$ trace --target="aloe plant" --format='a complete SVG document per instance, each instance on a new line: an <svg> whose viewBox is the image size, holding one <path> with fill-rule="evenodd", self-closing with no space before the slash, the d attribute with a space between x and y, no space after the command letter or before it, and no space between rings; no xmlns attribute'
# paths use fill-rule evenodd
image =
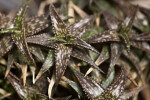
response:
<svg viewBox="0 0 150 100"><path fill-rule="evenodd" d="M9 17L1 12L0 13L0 86L0 99L7 98L8 100L12 100L17 93L22 100L100 100L125 100L132 98L135 100L140 99L145 96L145 100L149 98L146 92L149 87L150 74L149 73L149 56L150 52L149 39L149 12L150 10L139 6L134 6L128 1L109 0L105 1L98 0L86 1L87 3L83 4L83 0L79 1L73 0L69 2L67 1L57 1L52 4L48 4L49 9L45 9L47 14L30 17L28 14L31 0L28 0L17 10L14 17ZM146 21L148 25L144 25L140 18L139 11L144 17L144 21ZM68 4L69 8L59 9L59 6L63 7L64 3ZM67 16L65 10L69 10L73 16ZM67 18L67 20L62 17L63 14ZM8 97L7 91L11 93ZM42 7L45 3L41 3ZM73 21L73 25L71 21L68 20L68 19ZM28 69L29 65L30 72ZM41 7L39 11L41 11Z"/></svg>

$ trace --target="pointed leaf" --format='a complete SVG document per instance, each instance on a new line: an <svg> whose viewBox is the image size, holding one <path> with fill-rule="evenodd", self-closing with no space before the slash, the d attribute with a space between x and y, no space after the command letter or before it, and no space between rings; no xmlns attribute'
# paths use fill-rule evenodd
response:
<svg viewBox="0 0 150 100"><path fill-rule="evenodd" d="M28 48L27 41L26 43L25 29L23 29L23 34L22 32L20 33L16 33L11 35L12 38L14 42L17 46L23 55L28 59L30 59L29 62L35 65L34 59L33 59L31 54Z"/></svg>
<svg viewBox="0 0 150 100"><path fill-rule="evenodd" d="M109 58L109 54L108 47L107 46L103 46L102 50L99 56L95 62L96 65L98 66L99 65Z"/></svg>
<svg viewBox="0 0 150 100"><path fill-rule="evenodd" d="M131 14L130 12L130 15L125 19L121 25L120 30L119 30L122 38L123 38L126 44L128 51L130 51L130 45L129 36L128 36L133 24L137 11L137 7L136 10L135 8Z"/></svg>
<svg viewBox="0 0 150 100"><path fill-rule="evenodd" d="M99 43L113 41L120 41L118 34L115 30L108 30L106 31L105 31L101 33L94 36L88 40L88 43Z"/></svg>
<svg viewBox="0 0 150 100"><path fill-rule="evenodd" d="M4 35L4 36L0 38L0 58L6 54L6 53L12 49L13 45L13 43L10 36L8 35Z"/></svg>
<svg viewBox="0 0 150 100"><path fill-rule="evenodd" d="M30 36L32 37L27 37L27 42L32 44L36 44L48 47L53 48L56 46L56 42L54 41L49 41L49 40L52 36L48 33L43 33L39 35Z"/></svg>
<svg viewBox="0 0 150 100"><path fill-rule="evenodd" d="M143 33L141 34L137 34L132 36L131 39L135 41L150 41L150 33Z"/></svg>
<svg viewBox="0 0 150 100"><path fill-rule="evenodd" d="M54 63L54 54L52 53L54 53L51 49L48 53L47 57L39 72L37 76L36 77L35 81L39 79L41 75L52 67Z"/></svg>
<svg viewBox="0 0 150 100"><path fill-rule="evenodd" d="M104 18L109 29L118 29L118 26L120 22L120 20L115 16L111 13L106 11L103 12Z"/></svg>
<svg viewBox="0 0 150 100"><path fill-rule="evenodd" d="M53 31L56 36L65 36L65 34L69 34L67 28L66 30L66 26L62 19L61 19L56 11L54 6L51 4L49 9L50 11L50 16L52 25Z"/></svg>
<svg viewBox="0 0 150 100"><path fill-rule="evenodd" d="M44 62L45 58L41 49L39 48L41 47L29 46L29 49L33 55L35 55L40 61Z"/></svg>
<svg viewBox="0 0 150 100"><path fill-rule="evenodd" d="M23 5L24 6L20 8L16 14L15 19L14 17L14 22L11 24L9 28L17 28L19 30L23 28L22 26L26 12L29 6L30 2L30 0L29 0Z"/></svg>
<svg viewBox="0 0 150 100"><path fill-rule="evenodd" d="M98 96L103 92L104 92L104 90L102 86L94 80L89 77L85 76L81 73L79 72L74 70L75 75L80 83L81 87L82 85L83 90L87 95L89 99L92 99Z"/></svg>
<svg viewBox="0 0 150 100"><path fill-rule="evenodd" d="M0 31L2 29L6 29L11 23L11 18L10 18L6 16L1 13L0 14Z"/></svg>
<svg viewBox="0 0 150 100"><path fill-rule="evenodd" d="M140 86L133 89L127 91L123 93L122 94L119 98L122 99L128 99L134 95L137 94L147 86L144 85L142 86Z"/></svg>
<svg viewBox="0 0 150 100"><path fill-rule="evenodd" d="M135 48L137 48L149 54L150 54L150 47L148 43L146 42L135 41L137 42L133 41L129 42L131 43L131 47L132 46Z"/></svg>
<svg viewBox="0 0 150 100"><path fill-rule="evenodd" d="M34 88L27 85L25 86L23 86L21 82L16 76L11 73L9 73L7 77L8 80L16 91L20 97L21 99L28 100L32 100L33 99L38 100L36 99L41 98L41 100L48 100L48 97L42 94L40 94L38 90Z"/></svg>
<svg viewBox="0 0 150 100"><path fill-rule="evenodd" d="M16 57L16 52L12 51L11 52L10 51L8 55L7 68L5 74L5 79L9 73L14 62Z"/></svg>
<svg viewBox="0 0 150 100"><path fill-rule="evenodd" d="M80 59L80 60L85 62L89 64L94 68L102 72L102 71L95 63L90 57L85 49L74 48L71 55L72 56L78 59Z"/></svg>
<svg viewBox="0 0 150 100"><path fill-rule="evenodd" d="M68 62L72 51L72 49L61 44L60 44L58 45L57 45L55 49L56 49L55 52L55 56L56 70L56 82L58 82L60 80L64 73L66 69L67 65Z"/></svg>
<svg viewBox="0 0 150 100"><path fill-rule="evenodd" d="M92 24L94 21L95 17L93 16L92 16L82 19L75 23L69 26L68 28L71 33L71 35L73 35L77 37L81 37L86 31L88 28L89 30L89 28Z"/></svg>
<svg viewBox="0 0 150 100"><path fill-rule="evenodd" d="M26 40L26 34L25 36L26 32L26 31L24 27L24 17L27 9L29 5L29 1L23 6L24 7L20 9L20 12L19 10L15 18L14 23L14 27L18 28L19 32L15 32L14 34L11 34L11 36L14 42L17 46L23 55L28 59L29 59L29 62L35 65L34 59L32 57L32 55L31 55L29 50L28 47Z"/></svg>
<svg viewBox="0 0 150 100"><path fill-rule="evenodd" d="M126 75L125 71L123 70L121 70L120 74L116 79L113 84L108 87L107 91L108 91L114 96L117 98L123 93L125 87Z"/></svg>
<svg viewBox="0 0 150 100"><path fill-rule="evenodd" d="M112 69L115 65L119 58L120 58L122 51L123 48L121 44L115 43L111 43L111 59L110 66L108 70L108 76L110 74Z"/></svg>
<svg viewBox="0 0 150 100"><path fill-rule="evenodd" d="M127 53L124 49L123 53L129 60L136 68L139 75L142 81L143 82L144 82L144 78L140 64L140 60L139 60L137 55L133 52L132 51L129 53Z"/></svg>
<svg viewBox="0 0 150 100"><path fill-rule="evenodd" d="M72 44L80 47L85 48L99 54L99 53L96 49L86 42L80 38L75 38L74 40L63 44Z"/></svg>

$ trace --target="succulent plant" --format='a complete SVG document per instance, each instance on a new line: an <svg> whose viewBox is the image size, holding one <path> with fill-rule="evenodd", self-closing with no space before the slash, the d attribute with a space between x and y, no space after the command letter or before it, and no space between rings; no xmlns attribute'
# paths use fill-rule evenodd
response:
<svg viewBox="0 0 150 100"><path fill-rule="evenodd" d="M149 39L150 41L149 30L145 31L144 27L148 28L150 24L144 25L141 21L140 23L139 13L146 18L143 19L149 24L149 12L150 10L140 6L134 6L129 1L105 0L91 0L84 4L81 2L86 0L76 1L64 1L68 6L68 12L72 11L72 17L66 15L65 10L67 9L60 9L66 18L63 18L58 9L51 3L48 4L49 8L45 14L38 16L29 17L27 9L30 7L30 0L29 0L22 4L22 5L12 18L0 12L0 72L2 72L0 78L0 84L3 84L2 90L0 87L0 99L5 98L12 100L16 94L8 96L7 91L14 93L16 92L21 99L26 100L85 100L89 99L92 100L125 100L131 98L138 100L145 96L145 100L148 100L148 94L142 91L143 90L148 91L150 78L149 69L149 56L150 52ZM62 1L55 1L61 5L63 5ZM79 7L87 8L88 10L83 10ZM80 4L78 6L74 5L78 3ZM1 79L3 76L7 79ZM10 90L5 87L11 87ZM30 71L27 69L29 65ZM110 5L111 2L114 5ZM79 18L80 15L83 18ZM5 90L5 92L1 92Z"/></svg>

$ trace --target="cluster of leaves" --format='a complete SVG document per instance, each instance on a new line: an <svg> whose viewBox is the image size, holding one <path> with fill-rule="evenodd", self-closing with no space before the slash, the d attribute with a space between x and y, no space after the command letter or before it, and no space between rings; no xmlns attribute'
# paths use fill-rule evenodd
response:
<svg viewBox="0 0 150 100"><path fill-rule="evenodd" d="M81 99L102 100L122 100L137 96L140 91L146 87L150 80L149 67L148 68L149 60L150 49L149 40L150 40L149 33L143 29L144 26L137 17L138 13L143 14L149 25L149 10L144 8L128 4L128 7L122 3L129 3L129 2L113 0L111 2L119 7L120 13L113 12L117 15L115 15L106 9L113 6L108 5L105 7L103 3L107 4L108 2L92 0L90 9L94 14L82 19L70 25L66 25L64 21L57 12L53 4L49 5L49 14L36 17L28 18L25 16L30 3L28 0L16 13L15 17L11 18L0 13L0 46L1 68L3 72L6 66L5 78L9 81L21 99L30 100L46 100L55 98L57 100ZM119 10L116 8L111 8L115 11ZM1 61L6 60L6 64ZM31 71L32 78L29 76ZM100 23L97 25L93 22ZM30 68L30 72L26 69ZM64 97L57 98L62 95ZM20 76L20 69L22 74ZM19 76L22 80L18 78ZM60 93L62 88L62 93ZM78 8L78 10L82 10ZM96 20L100 19L100 21Z"/></svg>

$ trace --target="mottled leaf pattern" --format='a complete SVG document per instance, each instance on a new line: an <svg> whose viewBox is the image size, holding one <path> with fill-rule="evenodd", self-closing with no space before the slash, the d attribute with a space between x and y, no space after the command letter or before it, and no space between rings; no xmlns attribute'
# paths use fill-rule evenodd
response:
<svg viewBox="0 0 150 100"><path fill-rule="evenodd" d="M8 57L7 68L5 74L5 79L9 73L14 62L16 57L16 52L12 51L10 53L9 51Z"/></svg>
<svg viewBox="0 0 150 100"><path fill-rule="evenodd" d="M125 85L126 78L126 74L124 70L121 70L120 75L118 77L111 86L108 87L108 92L109 90L112 94L113 95L117 97L118 98L121 93L123 93Z"/></svg>
<svg viewBox="0 0 150 100"><path fill-rule="evenodd" d="M126 74L124 70L121 70L120 74L116 79L113 84L108 87L101 95L99 98L104 98L100 100L108 100L112 98L113 100L117 100L122 93L123 93L125 85L126 78Z"/></svg>
<svg viewBox="0 0 150 100"><path fill-rule="evenodd" d="M24 22L27 33L26 32L27 36L29 35L33 35L48 27L50 23L50 20L49 20L47 15L41 15L43 16L39 16L30 18Z"/></svg>
<svg viewBox="0 0 150 100"><path fill-rule="evenodd" d="M121 35L125 42L127 47L128 51L130 51L130 45L129 36L128 36L133 24L133 22L135 18L137 12L137 8L135 9L134 9L132 13L121 23L120 31L119 29Z"/></svg>
<svg viewBox="0 0 150 100"><path fill-rule="evenodd" d="M2 29L6 29L10 24L11 22L11 18L8 17L1 13L0 14L0 31Z"/></svg>
<svg viewBox="0 0 150 100"><path fill-rule="evenodd" d="M124 49L123 53L130 61L136 68L139 75L142 81L144 82L144 79L141 67L139 61L140 63L140 61L135 53L131 51L130 53L127 53Z"/></svg>
<svg viewBox="0 0 150 100"><path fill-rule="evenodd" d="M148 43L146 42L135 41L137 42L133 41L129 42L131 43L131 47L132 46L135 48L137 48L143 51L148 53L149 55L150 53L150 47Z"/></svg>
<svg viewBox="0 0 150 100"><path fill-rule="evenodd" d="M12 34L11 36L14 42L17 46L21 52L24 56L27 57L27 59L30 59L30 61L28 62L33 63L35 65L34 59L32 58L32 55L30 53L28 48L28 46L26 41L26 38L25 38L25 29L23 33ZM31 62L30 62L31 61Z"/></svg>
<svg viewBox="0 0 150 100"><path fill-rule="evenodd" d="M67 64L69 60L71 53L72 49L61 44L58 44L55 49L56 49L55 52L55 56L56 70L56 82L58 82L64 73L67 66Z"/></svg>
<svg viewBox="0 0 150 100"><path fill-rule="evenodd" d="M112 69L115 65L121 55L123 47L121 47L123 46L117 43L111 43L111 59L110 66L108 70L108 76L110 74Z"/></svg>
<svg viewBox="0 0 150 100"><path fill-rule="evenodd" d="M117 17L112 14L113 13L108 12L104 11L106 12L103 12L104 18L109 29L117 29L120 22L120 21Z"/></svg>
<svg viewBox="0 0 150 100"><path fill-rule="evenodd" d="M33 55L35 55L40 61L44 62L45 58L42 51L39 47L33 46L29 46L29 49Z"/></svg>
<svg viewBox="0 0 150 100"><path fill-rule="evenodd" d="M92 16L82 19L75 23L69 26L68 28L71 33L69 34L79 37L81 37L92 24L94 21L95 17L93 16Z"/></svg>
<svg viewBox="0 0 150 100"><path fill-rule="evenodd" d="M6 35L0 38L0 58L6 54L6 53L12 49L13 45L13 43L10 36L8 35Z"/></svg>
<svg viewBox="0 0 150 100"><path fill-rule="evenodd" d="M40 94L38 90L33 88L34 87L27 86L29 85L23 86L21 82L16 76L11 73L9 73L7 77L8 81L12 84L13 87L16 91L20 97L22 99L26 99L24 100L29 99L36 99L41 98L41 100L48 100L48 97L42 94Z"/></svg>
<svg viewBox="0 0 150 100"><path fill-rule="evenodd" d="M94 80L89 77L85 76L81 73L76 71L74 71L75 75L80 83L80 84L87 95L89 99L92 99L98 96L103 92L104 92L104 90L102 86Z"/></svg>
<svg viewBox="0 0 150 100"><path fill-rule="evenodd" d="M102 49L102 50L99 56L95 62L96 65L99 65L109 58L109 53L107 45L106 47L105 45Z"/></svg>
<svg viewBox="0 0 150 100"><path fill-rule="evenodd" d="M54 53L51 49L48 53L47 57L40 70L37 76L36 77L35 81L39 79L42 74L48 70L50 69L48 68L51 68L53 66L54 62Z"/></svg>
<svg viewBox="0 0 150 100"><path fill-rule="evenodd" d="M27 42L32 44L36 44L48 47L53 48L55 47L56 43L55 41L49 41L49 40L52 36L48 33L41 33L43 34L36 35L29 37L27 37Z"/></svg>
<svg viewBox="0 0 150 100"><path fill-rule="evenodd" d="M137 34L132 36L131 39L137 41L150 41L150 33L143 33L141 34Z"/></svg>
<svg viewBox="0 0 150 100"><path fill-rule="evenodd" d="M24 56L28 58L26 59L30 59L29 62L35 65L34 59L33 59L31 54L30 54L26 40L26 34L25 36L26 32L26 31L24 27L24 17L29 4L29 0L24 6L25 7L21 8L19 12L18 12L16 17L15 18L14 23L14 27L18 27L17 28L19 31L12 34L11 35L12 39L19 49Z"/></svg>
<svg viewBox="0 0 150 100"><path fill-rule="evenodd" d="M83 61L84 61L89 64L94 68L100 71L102 71L100 69L90 57L85 49L74 48L71 55L72 56Z"/></svg>
<svg viewBox="0 0 150 100"><path fill-rule="evenodd" d="M53 32L54 32L56 36L62 36L63 35L64 37L65 34L69 34L67 28L66 30L66 26L62 19L61 19L56 11L54 6L52 5L51 4L49 9L50 11L51 22L53 27Z"/></svg>
<svg viewBox="0 0 150 100"><path fill-rule="evenodd" d="M87 43L83 40L79 38L75 38L75 40L71 42L65 43L68 44L73 44L77 46L85 48L99 54L99 52L93 47L89 44Z"/></svg>
<svg viewBox="0 0 150 100"><path fill-rule="evenodd" d="M99 43L111 41L119 41L120 40L118 34L115 30L107 30L109 31L105 31L101 33L96 35L88 40L88 43Z"/></svg>
<svg viewBox="0 0 150 100"><path fill-rule="evenodd" d="M129 90L122 94L119 98L125 100L123 99L127 99L133 96L134 95L139 93L142 89L146 88L146 86L144 85L137 87L133 89Z"/></svg>

